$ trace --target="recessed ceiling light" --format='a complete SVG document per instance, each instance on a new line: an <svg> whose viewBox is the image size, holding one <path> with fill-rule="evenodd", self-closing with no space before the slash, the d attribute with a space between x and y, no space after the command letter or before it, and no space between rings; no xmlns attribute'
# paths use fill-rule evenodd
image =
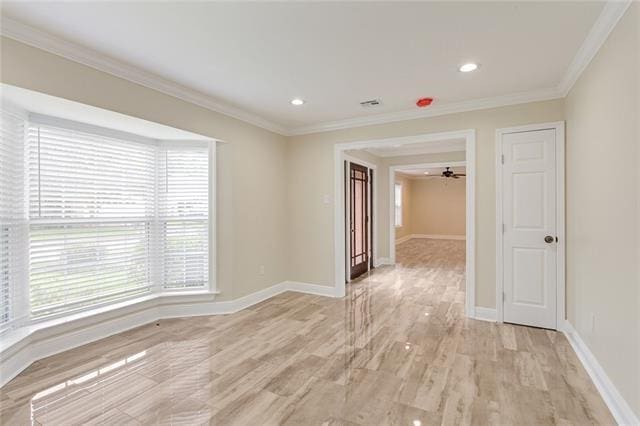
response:
<svg viewBox="0 0 640 426"><path fill-rule="evenodd" d="M430 173L427 171L425 171L424 174L427 175Z"/></svg>
<svg viewBox="0 0 640 426"><path fill-rule="evenodd" d="M305 102L304 100L297 98L290 100L290 102L291 104L297 106L303 105Z"/></svg>
<svg viewBox="0 0 640 426"><path fill-rule="evenodd" d="M475 63L467 63L461 66L460 65L459 71L462 72L471 72L477 69L478 67L479 66Z"/></svg>

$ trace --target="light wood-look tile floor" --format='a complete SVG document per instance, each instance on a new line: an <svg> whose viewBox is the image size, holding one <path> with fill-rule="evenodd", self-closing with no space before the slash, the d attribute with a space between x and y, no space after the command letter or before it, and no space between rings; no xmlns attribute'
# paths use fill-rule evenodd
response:
<svg viewBox="0 0 640 426"><path fill-rule="evenodd" d="M437 424L564 424L611 424L615 422L562 334L545 330L464 319L463 313L464 295L464 241L413 240L398 246L399 266L381 268L348 287L348 297L339 300L289 292L232 315L159 321L37 362L2 389L0 423L8 425L142 424L333 425L362 425L391 424L415 426Z"/></svg>

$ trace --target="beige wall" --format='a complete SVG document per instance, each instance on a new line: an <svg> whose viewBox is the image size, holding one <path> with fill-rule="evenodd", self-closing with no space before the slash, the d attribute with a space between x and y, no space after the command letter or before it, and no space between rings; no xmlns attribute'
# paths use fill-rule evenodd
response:
<svg viewBox="0 0 640 426"><path fill-rule="evenodd" d="M419 178L412 180L410 195L411 200L410 217L411 234L464 236L466 223L466 179Z"/></svg>
<svg viewBox="0 0 640 426"><path fill-rule="evenodd" d="M408 177L396 172L395 177L395 184L400 184L402 188L402 226L395 226L395 239L397 240L411 234L411 221L410 214L412 206L412 192L411 188L412 182ZM395 216L394 221L395 223Z"/></svg>
<svg viewBox="0 0 640 426"><path fill-rule="evenodd" d="M563 120L563 99L448 115L299 136L289 138L288 147L289 163L288 196L290 200L290 223L294 230L289 236L291 255L290 279L298 281L330 286L334 286L333 206L322 204L323 194L333 194L334 176L334 143L404 136L435 132L475 129L477 142L476 177L476 246L483 249L476 251L476 305L495 308L495 129L503 127ZM382 213L379 219L384 223ZM311 222L315 226L306 226Z"/></svg>
<svg viewBox="0 0 640 426"><path fill-rule="evenodd" d="M639 43L640 7L636 3L628 11L566 98L567 139L566 166L567 188L567 310L568 318L623 396L640 418L640 245L640 178L639 174L640 164L640 111L639 107L640 91ZM593 330L591 324L593 314L595 318Z"/></svg>
<svg viewBox="0 0 640 426"><path fill-rule="evenodd" d="M246 123L144 87L3 37L0 41L2 56L0 75L2 82L163 124L227 141L219 150L217 165L217 233L217 282L221 300L236 298L286 280L288 244L286 236L288 231L286 201L287 164L287 146L285 138ZM259 275L260 264L265 266L265 275Z"/></svg>

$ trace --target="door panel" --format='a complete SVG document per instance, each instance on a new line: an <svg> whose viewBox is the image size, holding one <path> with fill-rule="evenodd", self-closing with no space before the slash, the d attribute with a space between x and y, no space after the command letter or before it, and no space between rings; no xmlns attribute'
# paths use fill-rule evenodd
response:
<svg viewBox="0 0 640 426"><path fill-rule="evenodd" d="M349 169L350 205L350 267L351 271L350 278L354 279L369 269L369 220L368 209L369 203L368 199L369 173L368 168L362 166L351 162Z"/></svg>
<svg viewBox="0 0 640 426"><path fill-rule="evenodd" d="M553 329L557 328L556 319L556 270L557 266L556 227L556 141L555 130L541 130L527 132L504 134L502 141L502 150L504 154L503 177L503 216L504 220L503 247L504 321ZM554 237L551 242L544 241L547 236Z"/></svg>
<svg viewBox="0 0 640 426"><path fill-rule="evenodd" d="M544 200L544 182L545 176L542 171L541 173L515 173L512 175L513 185L513 227L520 230L531 229L544 229L545 225L545 209L544 201L537 205L532 203L532 200Z"/></svg>
<svg viewBox="0 0 640 426"><path fill-rule="evenodd" d="M529 248L519 248L515 247L513 250L513 268L514 272L513 291L513 303L518 304L525 304L543 306L545 305L545 286L540 284L544 282L546 260L545 250Z"/></svg>

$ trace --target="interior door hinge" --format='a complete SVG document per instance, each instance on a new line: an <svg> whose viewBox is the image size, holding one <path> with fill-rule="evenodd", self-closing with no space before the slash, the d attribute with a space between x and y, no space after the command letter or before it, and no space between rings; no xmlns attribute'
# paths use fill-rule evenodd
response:
<svg viewBox="0 0 640 426"><path fill-rule="evenodd" d="M505 158L503 153L501 156L501 164L503 164L504 166L505 162Z"/></svg>
<svg viewBox="0 0 640 426"><path fill-rule="evenodd" d="M502 225L502 233L505 233L505 228L506 230L504 222Z"/></svg>

